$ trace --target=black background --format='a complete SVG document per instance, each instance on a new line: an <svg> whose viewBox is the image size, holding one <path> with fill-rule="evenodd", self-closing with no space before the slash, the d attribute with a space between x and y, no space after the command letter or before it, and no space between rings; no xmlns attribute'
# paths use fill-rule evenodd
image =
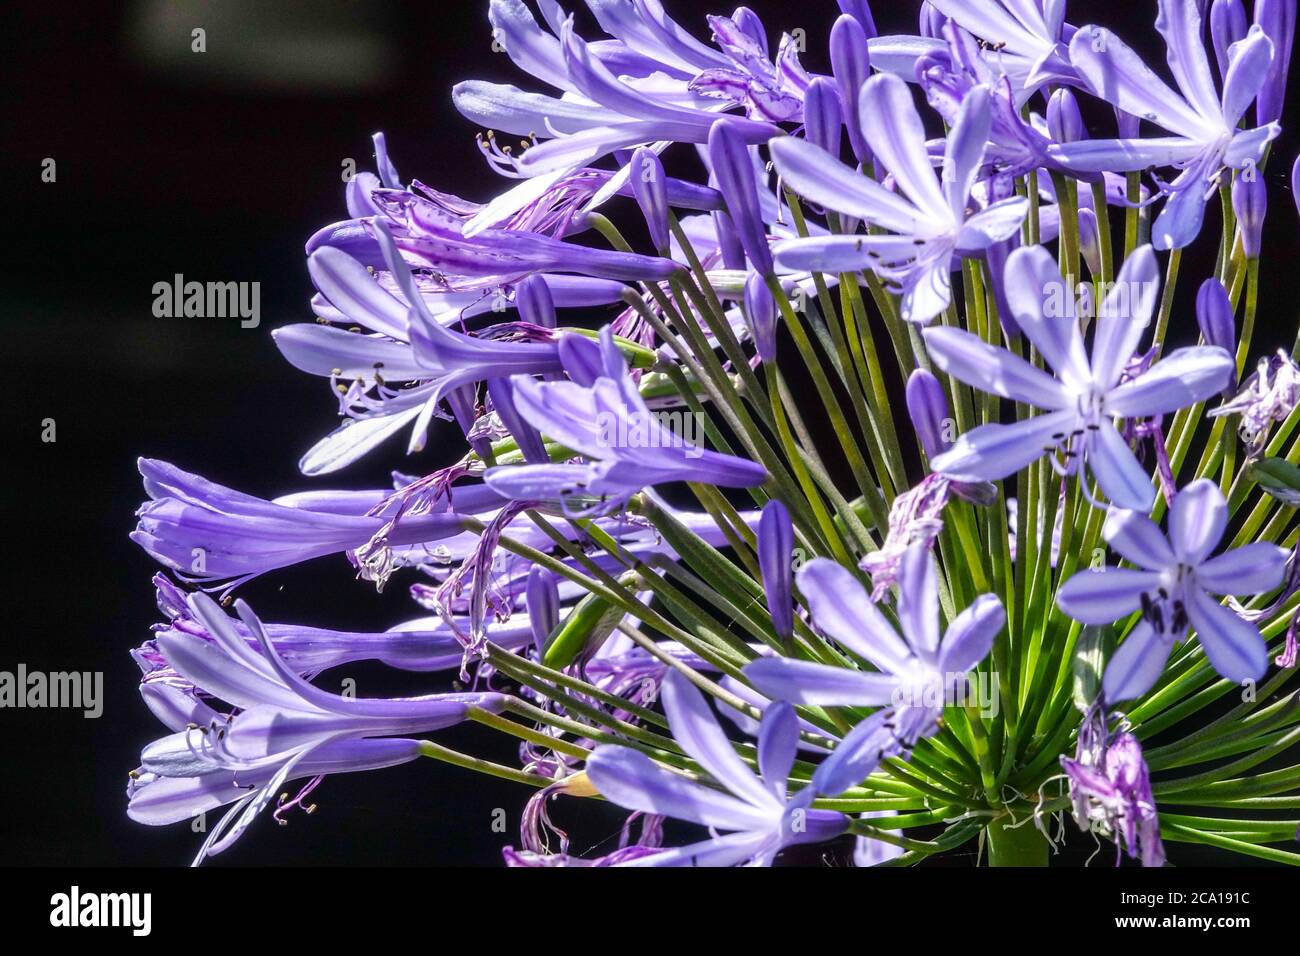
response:
<svg viewBox="0 0 1300 956"><path fill-rule="evenodd" d="M5 520L0 669L103 671L106 701L98 721L67 711L0 711L0 864L186 864L203 838L184 825L156 829L133 824L124 816L126 773L160 728L137 697L137 669L127 654L157 618L149 579L155 565L127 540L141 495L135 457L159 457L241 490L270 497L308 486L294 466L301 453L336 423L327 385L286 365L270 341L270 328L311 318L302 243L317 227L344 216L341 162L372 170L369 134L383 129L400 174L479 200L501 186L477 153L473 127L450 107L450 84L471 76L541 88L491 49L485 2L279 3L8 4L5 17L3 204L7 251L0 259L0 348L5 358ZM277 828L266 815L231 852L212 864L497 864L501 845L514 842L525 789L422 761L383 772L330 778L317 792L318 813ZM267 620L376 631L418 614L398 580L383 596L355 581L347 562L335 558L267 576L240 591ZM1289 130L1275 147L1270 181L1271 214L1258 343L1290 344L1296 315L1295 221L1284 173L1297 149ZM151 314L152 286L178 272L188 279L261 282L262 327L243 330L236 319L158 319ZM1156 64L1164 57L1153 28L1155 3L1072 4L1071 21L1112 25ZM808 33L810 68L825 70L824 44L836 7L826 3L752 3L773 36L799 26ZM320 486L373 487L384 483L390 467L431 469L460 455L460 436L443 434L417 462L401 460L396 443ZM428 691L428 679L359 666L346 669L362 695ZM1186 256L1175 334L1193 334L1190 297L1214 252ZM513 748L471 728L438 738L511 761ZM915 3L876 3L882 32L914 32ZM618 815L585 802L586 849L614 832ZM666 1L669 11L700 38L708 35L700 3ZM141 26L158 6L174 29L157 37ZM189 53L189 29L206 28L208 53ZM510 828L500 835L489 826L495 807L506 809ZM41 161L57 161L57 182L41 183ZM45 418L56 420L57 442L40 441ZM350 54L337 44L359 36L370 45ZM1204 232L1218 235L1213 202ZM1201 860L1174 846L1174 859Z"/></svg>

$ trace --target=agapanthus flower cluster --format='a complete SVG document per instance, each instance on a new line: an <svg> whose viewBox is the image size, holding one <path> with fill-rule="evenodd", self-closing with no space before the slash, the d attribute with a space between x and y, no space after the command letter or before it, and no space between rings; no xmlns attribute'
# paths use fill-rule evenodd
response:
<svg viewBox="0 0 1300 956"><path fill-rule="evenodd" d="M342 421L328 436L303 436L303 489L273 499L226 487L164 461L140 460L146 495L133 538L166 569L155 580L163 621L136 651L145 702L167 727L130 776L131 818L161 825L227 807L197 857L223 852L273 803L276 819L328 797L327 776L427 758L519 785L521 826L503 859L522 866L768 865L807 844L859 865L904 865L968 845L994 865L1046 865L1068 817L1123 858L1158 867L1184 842L1281 863L1299 864L1300 718L1295 646L1300 623L1300 368L1285 336L1292 304L1260 302L1261 271L1287 267L1264 249L1264 227L1277 186L1296 0L1159 0L1153 23L1165 61L1143 62L1150 41L1088 23L1089 7L1051 0L928 0L909 34L881 35L866 0L825 10L820 32L764 22L748 8L678 23L657 0L585 0L601 34L588 36L562 2L490 0L484 29L521 73L518 85L465 80L452 91L502 189L468 200L399 174L382 133L374 136L374 168L346 184L346 215L306 241L314 320L277 329L274 342L294 368L326 379ZM359 632L265 622L232 593L254 578L322 558L350 561L363 587L407 587L413 616ZM426 675L428 694L398 699L336 695L317 676L363 659ZM518 741L513 766L451 749L438 731L467 720ZM381 457L394 468L392 487L355 489L348 467ZM1211 275L1189 275L1183 250L1218 245ZM1297 219L1278 201L1272 213L1294 237Z"/></svg>

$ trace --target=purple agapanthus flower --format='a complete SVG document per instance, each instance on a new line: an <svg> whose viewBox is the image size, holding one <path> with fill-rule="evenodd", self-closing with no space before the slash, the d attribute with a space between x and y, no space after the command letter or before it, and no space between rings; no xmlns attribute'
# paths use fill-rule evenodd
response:
<svg viewBox="0 0 1300 956"><path fill-rule="evenodd" d="M325 670L355 661L377 660L391 667L420 672L446 670L460 666L464 647L455 627L444 620L423 618L380 632L342 631L294 624L264 623L263 628L283 660L300 675L309 678ZM146 683L161 681L184 687L192 686L169 666L158 637L176 631L210 641L216 640L203 621L193 613L186 596L161 573L154 578L159 609L167 616L167 623L154 626L154 637L132 652ZM535 637L527 621L517 618L489 624L488 636L496 645L512 650L524 647ZM239 619L229 623L253 650L259 647L256 635Z"/></svg>
<svg viewBox="0 0 1300 956"><path fill-rule="evenodd" d="M1120 380L1156 308L1159 272L1153 251L1144 245L1127 259L1115 284L1098 309L1097 330L1089 357L1085 347L1073 293L1064 283L1050 253L1040 247L1018 249L1009 257L1005 273L1006 295L1017 324L1056 372L1055 378L1008 351L986 343L967 331L950 327L925 329L925 342L937 367L972 387L1045 410L1043 414L1011 424L989 423L960 435L951 449L931 461L935 472L963 479L993 480L1010 475L1047 453L1061 474L1076 475L1085 464L1111 502L1124 507L1147 511L1155 500L1151 480L1112 423L1113 418L1149 418L1169 413L1215 395L1231 381L1235 366L1232 356L1215 345L1178 349L1129 382Z"/></svg>
<svg viewBox="0 0 1300 956"><path fill-rule="evenodd" d="M793 844L822 842L847 830L848 820L842 813L809 808L814 791L807 787L790 796L787 782L797 753L799 726L793 706L773 703L764 714L758 738L759 774L755 774L737 754L702 695L676 670L664 680L662 697L672 734L681 746L726 792L716 790L656 763L639 751L612 745L599 746L587 760L586 774L603 797L628 809L667 816L724 831L725 835L620 862L626 866L727 866L742 863L769 865L782 848Z"/></svg>
<svg viewBox="0 0 1300 956"><path fill-rule="evenodd" d="M1069 781L1075 820L1081 829L1097 831L1116 840L1117 854L1122 847L1131 858L1140 859L1144 867L1162 867L1165 862L1165 853L1160 837L1157 810L1141 745L1136 737L1126 732L1110 733L1105 710L1098 705L1089 712L1080 728L1075 758L1061 757L1060 762Z"/></svg>
<svg viewBox="0 0 1300 956"><path fill-rule="evenodd" d="M277 653L271 638L244 602L235 602L240 619L259 644L255 650L210 597L199 593L189 598L190 613L206 628L208 638L175 630L159 634L158 644L169 665L193 686L236 707L238 712L224 716L193 694L162 682L143 685L147 702L173 732L145 748L131 784L129 815L139 822L158 825L190 818L230 803L235 805L210 832L195 862L227 849L289 780L395 765L419 756L419 741L393 737L436 730L461 722L473 707L496 712L506 700L499 694L447 694L405 699L353 699L330 694L304 681Z"/></svg>
<svg viewBox="0 0 1300 956"><path fill-rule="evenodd" d="M612 40L590 43L576 36L571 18L565 18L558 4L541 4L547 29L543 28L521 0L492 0L489 13L495 39L518 67L562 93L559 97L524 91L510 85L468 81L454 87L454 103L461 113L484 127L526 137L546 137L517 158L502 154L495 157L499 167L529 177L581 167L615 151L657 142L703 142L716 115L734 104L730 98L719 98L691 88L692 81L708 70L734 70L736 64L727 54L700 41L668 17L658 0L594 0L588 5ZM739 119L753 144L775 134L777 128L763 119Z"/></svg>
<svg viewBox="0 0 1300 956"><path fill-rule="evenodd" d="M1268 144L1281 130L1275 121L1242 131L1237 125L1266 81L1274 57L1273 44L1258 26L1229 49L1229 65L1221 96L1217 92L1204 43L1202 20L1196 0L1160 0L1156 27L1166 41L1168 63L1179 91L1175 92L1149 68L1133 50L1111 32L1099 26L1082 26L1069 44L1071 60L1082 81L1095 94L1126 113L1159 126L1171 135L1146 139L1102 139L1055 145L1049 155L1067 168L1081 172L1126 172L1157 166L1175 166L1182 172L1162 189L1169 197L1152 227L1152 241L1159 250L1188 246L1200 230L1206 199L1214 192L1223 168L1239 170L1259 165Z"/></svg>
<svg viewBox="0 0 1300 956"><path fill-rule="evenodd" d="M562 501L589 513L607 513L621 507L629 497L647 486L676 481L699 481L723 487L756 487L768 479L764 467L752 461L698 447L660 421L652 412L629 377L626 364L608 326L602 329L598 351L589 340L576 341L566 359L571 381L547 382L521 376L514 378L516 408L521 416L545 435L589 460L585 462L494 467L484 475L488 486L505 497L518 500Z"/></svg>
<svg viewBox="0 0 1300 956"><path fill-rule="evenodd" d="M1169 511L1168 538L1145 514L1116 509L1108 516L1103 533L1110 546L1137 568L1106 567L1079 572L1060 588L1057 604L1066 614L1086 624L1109 624L1140 609L1142 616L1106 666L1102 684L1106 702L1114 703L1139 697L1156 684L1174 644L1194 628L1206 656L1219 674L1233 682L1257 681L1267 669L1267 647L1258 630L1212 596L1266 593L1283 582L1288 554L1284 548L1261 540L1213 556L1227 526L1228 508L1222 493L1213 481L1201 478L1181 490Z"/></svg>
<svg viewBox="0 0 1300 956"><path fill-rule="evenodd" d="M1065 3L1058 0L928 0L930 6L988 44L987 58L1013 80L1021 101L1044 84L1076 82L1075 73L1069 59L1068 44L1076 29L1064 21Z"/></svg>
<svg viewBox="0 0 1300 956"><path fill-rule="evenodd" d="M393 523L388 509L371 514L390 497L387 491L321 491L267 500L230 489L160 461L141 459L138 465L151 500L141 506L132 539L158 561L188 580L215 584L228 581L231 587L273 570L315 558L365 547L382 531L386 548L438 541L462 533L459 513L480 513L500 508L506 500L489 488L479 485L455 490L453 506L445 501L440 510L407 516Z"/></svg>
<svg viewBox="0 0 1300 956"><path fill-rule="evenodd" d="M793 269L812 269L835 273L872 269L902 295L901 314L908 321L927 322L950 303L953 256L978 252L1016 232L1028 208L1025 198L1011 197L968 217L966 205L984 154L991 121L987 91L974 89L962 104L959 117L947 139L942 172L937 177L930 161L922 124L905 83L892 75L880 74L865 82L858 105L862 128L879 162L890 172L900 191L894 192L847 167L815 145L792 137L773 140L769 147L777 169L789 187L817 204L890 231L890 235L847 234L793 239L778 243L774 250L780 264Z"/></svg>
<svg viewBox="0 0 1300 956"><path fill-rule="evenodd" d="M757 690L773 699L809 705L884 707L859 724L841 743L831 758L820 767L815 781L821 793L838 793L866 777L883 757L909 749L919 738L933 734L945 706L963 699L968 690L967 673L986 657L1006 618L1000 599L991 594L981 595L940 634L937 576L933 556L925 543L916 543L907 552L898 571L898 616L902 632L892 627L851 572L832 560L818 557L800 568L796 580L818 630L878 668L872 672L785 657L762 658L745 666L745 675Z"/></svg>

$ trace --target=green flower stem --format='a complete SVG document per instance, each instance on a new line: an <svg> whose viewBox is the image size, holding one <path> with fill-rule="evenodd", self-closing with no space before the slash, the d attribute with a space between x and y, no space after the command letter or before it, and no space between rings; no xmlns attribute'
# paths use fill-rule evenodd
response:
<svg viewBox="0 0 1300 956"><path fill-rule="evenodd" d="M943 848L934 843L916 840L896 835L878 826L874 826L859 819L849 821L849 832L857 836L866 837L906 849L929 853L938 852Z"/></svg>
<svg viewBox="0 0 1300 956"><path fill-rule="evenodd" d="M1239 377L1243 374L1250 349L1255 324L1258 300L1259 272L1260 261L1258 257L1246 259L1246 302L1238 349L1236 356L1237 373Z"/></svg>
<svg viewBox="0 0 1300 956"><path fill-rule="evenodd" d="M1102 283L1108 283L1114 279L1114 261L1113 240L1109 215L1109 206L1104 178L1091 184L1094 211L1096 218L1099 243L1101 275L1098 277Z"/></svg>
<svg viewBox="0 0 1300 956"><path fill-rule="evenodd" d="M1060 250L1060 260L1059 265L1062 276L1072 285L1080 281L1079 258L1079 222L1077 188L1077 181L1058 172L1052 172L1051 176L1057 197L1057 206L1060 219L1060 233L1058 242Z"/></svg>
<svg viewBox="0 0 1300 956"><path fill-rule="evenodd" d="M626 712L647 724L668 730L668 723L662 715L620 696L609 693L581 679L532 661L489 642L487 646L487 660L498 670L517 679L519 675L579 693L597 700L607 705ZM568 696L549 693L552 699L561 700Z"/></svg>
<svg viewBox="0 0 1300 956"><path fill-rule="evenodd" d="M620 622L617 627L637 644L663 663L683 674L695 686L730 707L755 720L761 720L762 712L751 704L698 672L659 647L658 643L633 626ZM821 708L811 707L800 707L799 712L808 719L837 737L850 729L850 725ZM823 746L834 746L834 740L800 731L801 740ZM744 682L743 675L737 678Z"/></svg>
<svg viewBox="0 0 1300 956"><path fill-rule="evenodd" d="M768 286L779 308L826 411L831 425L862 495L868 502L881 498L875 484L873 471L869 469L843 415L821 362L817 359L813 346L775 275L766 277ZM882 532L887 524L887 516L881 514L885 524L879 526Z"/></svg>
<svg viewBox="0 0 1300 956"><path fill-rule="evenodd" d="M1259 846L1228 836L1196 829L1175 823L1165 823L1162 818L1160 829L1162 839L1167 841L1205 844L1270 861L1292 865L1300 865L1300 854L1273 848Z"/></svg>
<svg viewBox="0 0 1300 956"><path fill-rule="evenodd" d="M1125 259L1139 246L1139 218L1141 210L1134 204L1140 202L1141 194L1141 172L1129 172L1126 176L1126 197L1130 204L1125 211Z"/></svg>
<svg viewBox="0 0 1300 956"><path fill-rule="evenodd" d="M577 759L584 759L591 753L587 749L554 736L534 730L515 721L489 712L480 708L475 707L470 709L469 718L474 721L516 738L536 744Z"/></svg>
<svg viewBox="0 0 1300 956"><path fill-rule="evenodd" d="M771 407L780 441L787 450L788 459L805 496L812 508L823 537L837 561L847 567L855 564L848 551L847 546L827 509L805 462L802 449L796 446L776 389L771 390ZM779 380L779 373L771 370L772 381ZM887 525L887 516L881 515L876 520Z"/></svg>
<svg viewBox="0 0 1300 956"><path fill-rule="evenodd" d="M517 697L508 698L506 706L507 711L536 722L596 743L623 746L639 750L656 759L682 769L690 770L695 767L694 762L683 756L681 748L672 737L655 734L611 716L569 695L562 702L568 712L588 718L593 723L586 723L547 711ZM615 733L608 733L599 728L607 727ZM533 686L526 681L520 681L526 686Z"/></svg>
<svg viewBox="0 0 1300 956"><path fill-rule="evenodd" d="M551 785L555 781L543 776L518 770L458 752L427 740L421 740L419 744L419 753L423 756L438 760L445 763L501 779L539 788Z"/></svg>
<svg viewBox="0 0 1300 956"><path fill-rule="evenodd" d="M980 773L980 778L986 802L993 807L1000 806L1001 802L996 783L996 773L992 765L988 744L988 737L983 718L977 709L969 705L964 708L967 726L970 729Z"/></svg>
<svg viewBox="0 0 1300 956"><path fill-rule="evenodd" d="M856 346L854 353L856 360L866 364L859 376L869 388L867 394L884 434L884 445L894 458L895 484L900 487L906 486L906 472L901 455L901 449L886 385L886 379L880 363L874 337L856 276L844 273L840 278L843 317L850 343ZM903 366L902 369L905 375L910 366Z"/></svg>

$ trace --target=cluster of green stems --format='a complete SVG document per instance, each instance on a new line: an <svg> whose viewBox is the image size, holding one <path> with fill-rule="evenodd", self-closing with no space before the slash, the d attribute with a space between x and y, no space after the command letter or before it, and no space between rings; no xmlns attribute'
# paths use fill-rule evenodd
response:
<svg viewBox="0 0 1300 956"><path fill-rule="evenodd" d="M1073 752L1094 636L1057 609L1057 588L1104 553L1103 514L1075 476L1064 482L1048 461L1040 460L997 486L996 500L987 508L952 499L936 544L941 614L949 621L983 592L998 595L1008 615L984 669L999 698L995 715L970 707L947 707L937 734L917 744L909 760L894 757L854 788L813 805L853 814L852 832L902 847L901 865L978 840L992 864L1042 864L1048 859L1053 818L1071 806L1058 758ZM675 355L643 375L642 390L675 396L700 418L711 447L762 463L771 479L748 493L755 507L777 496L791 512L799 555L830 557L852 570L885 540L891 503L925 474L925 456L895 412L907 373L931 365L917 327L900 319L898 298L872 273L813 277L813 294L792 299L775 276L768 280L786 331L780 362L752 366L720 300L735 297L736 273L707 272L675 218L670 226L690 268L675 279L629 291L624 301ZM762 644L779 654L845 666L861 666L797 616L792 638L779 637L766 610L753 533L732 500L711 486L691 484L688 491L723 532L729 547L715 549L644 495L628 507L656 530L680 558L641 560L592 521L533 508L524 515L555 543L548 554L505 534L499 547L575 582L606 612L598 616L718 701L755 718L758 711L715 680L718 674L744 681L743 669ZM1279 670L1251 693L1217 676L1194 639L1176 649L1160 682L1122 715L1146 749L1165 842L1199 843L1275 862L1300 863L1300 854L1274 845L1291 841L1300 819L1300 767L1300 708L1293 669ZM709 779L673 739L661 713L591 685L551 655L535 662L487 643L484 661L507 679L560 706L551 708L514 696L502 714L474 713L475 721L566 757L575 770L593 745L611 743L632 747L691 777ZM1295 547L1294 508L1262 493L1250 478L1229 417L1207 418L1203 402L1175 414L1164 436L1175 482L1215 478L1228 499L1234 548L1253 540ZM1099 270L1086 276L1097 303L1116 274L1118 260L1104 188L1057 174L1060 269L1071 282L1083 276L1079 223L1079 190L1091 189L1099 236ZM1005 342L987 264L966 259L941 323L965 329L1042 367L1043 358L1020 337ZM1237 371L1245 372L1258 308L1259 259L1245 257L1224 182L1220 247L1214 271L1242 315ZM958 433L1005 417L1003 400L943 376ZM829 747L866 714L852 707L800 707L806 743ZM553 778L492 763L427 743L430 757L533 787L552 786ZM1159 350L1173 317L1181 254L1171 251L1153 335ZM1300 465L1299 408L1269 438L1266 454ZM1147 215L1134 206L1124 210L1122 255L1146 241ZM1300 596L1259 624L1275 656ZM1039 242L1039 195L1026 178L1018 187L1030 201L1023 239ZM676 641L714 669L703 674L659 647L662 640ZM597 213L591 222L614 249L629 248L613 224ZM489 462L518 461L519 451L509 438L494 445ZM786 191L786 208L797 233L808 233L799 200ZM1020 500L1013 562L1007 508L1009 488ZM593 548L616 558L623 570L611 574L591 558ZM816 764L801 759L793 770L794 787L810 779ZM1108 640L1122 640L1136 618L1116 624ZM755 765L755 746L737 742L739 756ZM1052 530L1060 515L1059 559L1053 561ZM847 482L832 473L826 460L844 463ZM579 635L575 653L590 649L591 633ZM1129 197L1139 197L1139 175L1129 175ZM485 525L466 517L465 530L483 534ZM859 819L867 811L894 811L893 815ZM547 444L556 461L570 452ZM1034 414L1017 403L1016 420Z"/></svg>

